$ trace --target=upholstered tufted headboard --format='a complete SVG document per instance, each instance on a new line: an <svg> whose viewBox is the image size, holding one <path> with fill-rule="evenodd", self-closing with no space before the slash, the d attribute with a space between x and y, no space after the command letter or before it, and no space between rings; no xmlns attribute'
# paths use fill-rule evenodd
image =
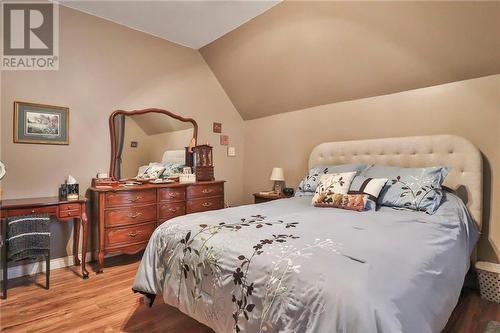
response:
<svg viewBox="0 0 500 333"><path fill-rule="evenodd" d="M443 165L452 168L445 180L444 185L454 190L466 203L474 219L480 228L482 223L482 159L480 151L469 141L461 137L450 135L433 135L429 136L403 137L323 143L315 147L312 151L309 158L309 167L336 164L359 163L389 165L405 167L418 167Z"/></svg>

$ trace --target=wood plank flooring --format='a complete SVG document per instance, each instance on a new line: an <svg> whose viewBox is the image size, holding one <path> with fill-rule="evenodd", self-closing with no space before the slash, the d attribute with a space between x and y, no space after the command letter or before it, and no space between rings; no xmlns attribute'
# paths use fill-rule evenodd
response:
<svg viewBox="0 0 500 333"><path fill-rule="evenodd" d="M142 295L131 293L131 287L138 264L139 256L120 256L110 258L103 274L97 275L92 271L89 280L83 280L79 277L77 267L59 269L51 272L51 289L46 291L43 287L45 282L43 273L31 278L21 278L11 281L7 300L0 301L0 332L49 332L53 333L64 332L118 332L213 333L210 329L190 318L174 308L163 303L160 297L157 298L153 307L148 309L143 303ZM484 301L475 292L467 291L463 295L444 332L455 333L482 332L490 320L500 321L500 305Z"/></svg>

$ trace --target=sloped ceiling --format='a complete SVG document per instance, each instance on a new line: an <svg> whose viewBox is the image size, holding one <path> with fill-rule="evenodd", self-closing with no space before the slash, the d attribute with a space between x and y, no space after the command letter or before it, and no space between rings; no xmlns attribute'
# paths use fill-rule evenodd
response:
<svg viewBox="0 0 500 333"><path fill-rule="evenodd" d="M148 114L136 115L130 116L144 132L148 135L153 135L163 133L178 131L186 129L193 128L193 125L189 122L183 122L181 121L163 114L153 113L146 113Z"/></svg>
<svg viewBox="0 0 500 333"><path fill-rule="evenodd" d="M280 1L273 0L259 1L253 0L249 1L209 0L184 1L132 0L101 0L97 1L81 0L59 0L61 4L132 28L191 48L197 49L211 42L272 7Z"/></svg>
<svg viewBox="0 0 500 333"><path fill-rule="evenodd" d="M379 95L500 73L500 2L301 2L289 1L281 3L242 26L201 49L201 53L244 119L252 119L324 104Z"/></svg>

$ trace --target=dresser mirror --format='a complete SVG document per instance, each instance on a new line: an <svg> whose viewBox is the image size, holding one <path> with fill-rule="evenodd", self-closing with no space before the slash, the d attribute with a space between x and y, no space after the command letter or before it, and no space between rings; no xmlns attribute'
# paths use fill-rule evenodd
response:
<svg viewBox="0 0 500 333"><path fill-rule="evenodd" d="M141 178L150 179L158 178L163 179L181 172L184 166L192 166L192 149L196 144L198 127L195 120L177 115L169 111L160 109L146 109L142 110L126 111L120 110L114 111L109 118L111 141L111 155L110 176L116 180L123 179Z"/></svg>

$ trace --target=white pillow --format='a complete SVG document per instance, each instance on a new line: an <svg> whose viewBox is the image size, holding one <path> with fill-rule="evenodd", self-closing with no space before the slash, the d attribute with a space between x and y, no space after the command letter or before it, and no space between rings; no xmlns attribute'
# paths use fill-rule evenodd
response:
<svg viewBox="0 0 500 333"><path fill-rule="evenodd" d="M350 172L330 174L323 174L320 178L320 182L317 187L313 198L311 203L315 203L321 195L325 192L328 194L347 194L351 183L357 173L356 171Z"/></svg>

